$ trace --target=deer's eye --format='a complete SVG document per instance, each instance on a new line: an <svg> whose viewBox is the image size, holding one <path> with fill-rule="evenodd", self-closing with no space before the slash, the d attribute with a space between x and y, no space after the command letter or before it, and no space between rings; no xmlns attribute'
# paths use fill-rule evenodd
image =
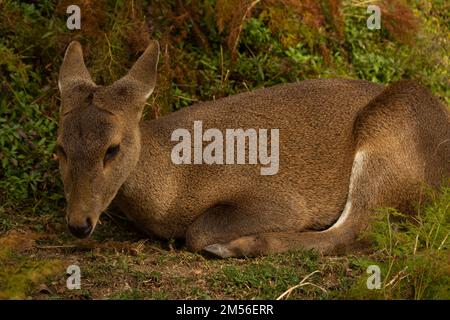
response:
<svg viewBox="0 0 450 320"><path fill-rule="evenodd" d="M61 145L57 145L55 151L56 149L56 152L58 159L64 158L65 160L67 157L66 153L64 149Z"/></svg>
<svg viewBox="0 0 450 320"><path fill-rule="evenodd" d="M104 164L105 164L109 161L115 157L116 157L120 150L120 145L116 144L118 145L113 145L108 148L105 155L104 160Z"/></svg>

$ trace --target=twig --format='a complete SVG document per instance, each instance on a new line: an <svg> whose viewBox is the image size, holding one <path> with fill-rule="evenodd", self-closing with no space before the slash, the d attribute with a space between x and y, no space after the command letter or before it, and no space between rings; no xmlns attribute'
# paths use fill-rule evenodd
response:
<svg viewBox="0 0 450 320"><path fill-rule="evenodd" d="M326 293L327 291L323 288L317 285L310 282L305 282L306 280L316 273L321 273L321 271L317 270L315 270L315 271L309 274L302 279L300 283L290 288L280 295L276 300L280 300L284 298L284 297L288 297L291 293L294 290L298 288L303 286L310 285L318 288Z"/></svg>
<svg viewBox="0 0 450 320"><path fill-rule="evenodd" d="M386 288L391 285L392 285L398 280L400 280L404 278L405 277L400 278L400 275L405 272L408 268L408 266L406 266L406 267L396 274L389 283L385 285L385 289Z"/></svg>
<svg viewBox="0 0 450 320"><path fill-rule="evenodd" d="M232 56L235 56L236 51L240 36L241 33L243 28L243 25L245 21L250 14L252 10L261 0L255 0L249 4L243 16L242 17L241 22L238 27L237 30L236 36L231 46L230 47L230 52ZM232 34L232 32L229 33Z"/></svg>
<svg viewBox="0 0 450 320"><path fill-rule="evenodd" d="M446 241L450 234L450 232L448 233L447 234L441 243L438 248L438 250L441 250Z"/></svg>
<svg viewBox="0 0 450 320"><path fill-rule="evenodd" d="M74 245L50 245L48 246L35 246L36 248L41 249L58 249L75 248L79 246Z"/></svg>
<svg viewBox="0 0 450 320"><path fill-rule="evenodd" d="M191 101L198 101L198 99L186 97L178 95L172 95L175 97L186 100Z"/></svg>
<svg viewBox="0 0 450 320"><path fill-rule="evenodd" d="M366 1L359 1L353 2L355 1L350 1L349 7L350 6L357 7L366 7L368 5L377 3L379 1L373 0L368 0Z"/></svg>
<svg viewBox="0 0 450 320"><path fill-rule="evenodd" d="M113 74L112 69L111 67L113 62L117 64L117 63L114 59L111 48L112 47L110 42L106 33L104 33L108 46L108 54L109 52L110 60L108 66L109 72L111 77L113 78Z"/></svg>
<svg viewBox="0 0 450 320"><path fill-rule="evenodd" d="M413 255L415 255L417 251L418 244L419 234L417 234L415 240L414 250L413 251Z"/></svg>

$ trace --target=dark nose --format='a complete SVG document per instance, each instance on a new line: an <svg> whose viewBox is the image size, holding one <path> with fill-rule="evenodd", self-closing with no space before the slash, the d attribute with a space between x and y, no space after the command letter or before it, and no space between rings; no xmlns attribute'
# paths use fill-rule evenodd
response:
<svg viewBox="0 0 450 320"><path fill-rule="evenodd" d="M90 218L87 218L83 224L81 225L73 225L69 223L68 226L69 229L72 234L73 235L78 238L83 239L81 238L86 238L91 233L92 229L92 222Z"/></svg>

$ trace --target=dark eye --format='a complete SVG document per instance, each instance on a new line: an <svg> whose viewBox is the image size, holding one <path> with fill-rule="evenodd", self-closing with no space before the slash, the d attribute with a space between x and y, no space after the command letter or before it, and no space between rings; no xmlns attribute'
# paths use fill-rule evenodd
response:
<svg viewBox="0 0 450 320"><path fill-rule="evenodd" d="M116 144L118 145L113 145L108 148L105 155L104 160L104 162L105 164L112 159L119 153L120 149L120 145Z"/></svg>
<svg viewBox="0 0 450 320"><path fill-rule="evenodd" d="M56 149L56 153L58 157L59 158L67 158L67 156L64 149L61 145L57 145L55 151Z"/></svg>

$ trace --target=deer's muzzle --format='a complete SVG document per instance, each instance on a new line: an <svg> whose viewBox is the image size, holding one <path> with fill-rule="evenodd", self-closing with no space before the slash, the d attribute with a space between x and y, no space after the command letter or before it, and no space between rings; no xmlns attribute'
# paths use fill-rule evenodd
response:
<svg viewBox="0 0 450 320"><path fill-rule="evenodd" d="M74 222L68 221L68 227L70 232L76 237L82 239L88 237L91 233L93 229L93 224L91 219L87 217L84 221L80 221Z"/></svg>

